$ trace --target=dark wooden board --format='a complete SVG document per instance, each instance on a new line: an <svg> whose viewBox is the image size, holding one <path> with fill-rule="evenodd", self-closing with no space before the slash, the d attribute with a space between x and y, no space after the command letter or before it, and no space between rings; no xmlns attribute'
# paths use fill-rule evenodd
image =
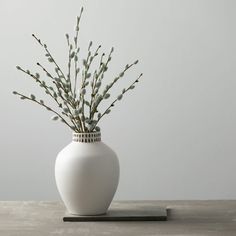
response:
<svg viewBox="0 0 236 236"><path fill-rule="evenodd" d="M103 215L87 216L83 216L77 215L67 214L63 217L63 221L66 222L85 222L106 221L166 221L167 219L167 212L166 208L157 206L156 207L149 208L151 207L144 208L130 209L129 208L125 209L112 209L112 208L107 212L108 213Z"/></svg>

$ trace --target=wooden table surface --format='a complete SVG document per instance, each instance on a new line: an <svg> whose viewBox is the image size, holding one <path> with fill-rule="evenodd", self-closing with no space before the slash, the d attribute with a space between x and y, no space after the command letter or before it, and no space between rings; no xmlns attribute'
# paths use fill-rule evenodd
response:
<svg viewBox="0 0 236 236"><path fill-rule="evenodd" d="M0 236L46 236L55 235L86 236L107 235L116 236L123 235L128 236L132 235L136 236L172 235L194 235L203 236L207 235L236 236L236 200L226 201L220 201L139 201L131 203L165 206L168 208L168 221L158 222L69 222L62 222L65 210L63 204L59 202L31 201L20 202L12 201L4 201L0 202ZM113 206L117 207L122 206L125 202L114 202Z"/></svg>

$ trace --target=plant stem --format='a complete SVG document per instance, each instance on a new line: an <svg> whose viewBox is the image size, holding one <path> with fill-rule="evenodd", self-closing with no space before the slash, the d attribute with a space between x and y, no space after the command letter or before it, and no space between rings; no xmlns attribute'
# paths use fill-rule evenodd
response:
<svg viewBox="0 0 236 236"><path fill-rule="evenodd" d="M119 99L117 97L108 107L102 114L98 119L97 121L91 130L91 131L96 127L98 123L105 114L107 114L107 113L115 104ZM138 81L142 76L142 74L140 74L138 78L126 89L122 91L122 95L124 95L127 91L131 90L135 83L139 82Z"/></svg>
<svg viewBox="0 0 236 236"><path fill-rule="evenodd" d="M23 72L31 77L37 81L35 82L38 82L45 90L47 94L53 98L53 101L54 99L60 108L61 105L58 101L56 97L53 96L48 88L49 87L45 84L39 79L34 75L29 72L28 72L25 70L21 68L19 70Z"/></svg>
<svg viewBox="0 0 236 236"><path fill-rule="evenodd" d="M103 96L107 94L108 92L112 87L119 79L123 77L119 76L120 77L116 77L110 85L106 88L105 89L103 92ZM99 104L104 100L102 98L96 105L93 109L93 114L92 112L91 117L92 119L95 112L98 108ZM135 62L131 64L125 67L125 68L121 73L123 74L133 66L136 64ZM115 79L118 78L117 80Z"/></svg>
<svg viewBox="0 0 236 236"><path fill-rule="evenodd" d="M79 54L78 45L78 41L79 27L81 16L82 16L83 8L81 8L80 14L78 18L77 16L77 21L75 38L75 54L74 58L75 70L74 87L74 96L76 99L76 95L77 81L77 77L78 75L77 68L78 70L77 66L78 52Z"/></svg>
<svg viewBox="0 0 236 236"><path fill-rule="evenodd" d="M77 129L79 132L80 128L78 127L77 128L77 124L75 120L74 122L75 119L72 113L70 108L67 103L67 99L62 96L60 89L56 83L54 84L56 85L59 97L63 100L61 101L65 101L66 108L67 108L71 116L71 120L74 125ZM78 120L80 124L80 126L81 128L81 122L79 118ZM70 102L69 105L73 108L74 108L72 104L71 106ZM65 114L68 116L66 113Z"/></svg>
<svg viewBox="0 0 236 236"><path fill-rule="evenodd" d="M50 58L51 58L53 62L60 72L63 77L65 81L67 81L66 78L66 77L63 72L60 68L58 64L57 63L48 49L46 44L43 44L40 39L38 39L33 33L32 35L36 40L45 50L48 54Z"/></svg>
<svg viewBox="0 0 236 236"><path fill-rule="evenodd" d="M63 90L65 93L67 92L64 87L63 83L58 82L48 71L45 67L43 67L38 61L37 65L46 73L46 75L52 79L54 84L58 84Z"/></svg>
<svg viewBox="0 0 236 236"><path fill-rule="evenodd" d="M101 47L101 45L100 44L92 56L91 53L90 49L91 47L91 42L88 48L88 54L84 64L85 69L83 70L82 75L82 80L80 92L79 99L79 103L82 102L81 106L82 110L82 115L85 119L84 108L84 94L82 94L82 90L85 89L86 85L86 80L88 79L88 75L89 69L94 59L98 54L98 52ZM86 126L84 120L83 122L84 118L82 121L83 126L83 130L85 133Z"/></svg>
<svg viewBox="0 0 236 236"><path fill-rule="evenodd" d="M94 88L93 88L91 96L93 95L93 98L90 105L91 109L90 110L90 115L91 119L93 118L95 113L96 113L96 109L92 109L95 97L96 97L96 93L97 95L99 91L99 89L95 90L95 86L98 81L102 82L101 81L102 77L103 77L105 72L107 69L108 63L110 62L112 53L113 53L114 49L112 47L111 49L106 62L105 64L101 62L103 61L102 60L105 54L103 53L100 60L99 71L95 78L94 83Z"/></svg>
<svg viewBox="0 0 236 236"><path fill-rule="evenodd" d="M74 127L71 126L59 113L52 109L48 106L43 103L40 103L39 101L32 99L29 97L22 94L18 92L15 92L15 94L20 96L24 98L25 99L29 100L38 104L44 107L48 110L54 113L59 117L61 118L61 119L70 129L75 130Z"/></svg>

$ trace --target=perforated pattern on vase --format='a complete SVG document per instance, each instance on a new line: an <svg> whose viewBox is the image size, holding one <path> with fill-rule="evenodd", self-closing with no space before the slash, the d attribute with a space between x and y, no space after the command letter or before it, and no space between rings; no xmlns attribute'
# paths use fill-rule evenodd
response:
<svg viewBox="0 0 236 236"><path fill-rule="evenodd" d="M92 132L90 133L73 133L73 141L75 142L90 143L97 142L101 141L101 133L99 132Z"/></svg>

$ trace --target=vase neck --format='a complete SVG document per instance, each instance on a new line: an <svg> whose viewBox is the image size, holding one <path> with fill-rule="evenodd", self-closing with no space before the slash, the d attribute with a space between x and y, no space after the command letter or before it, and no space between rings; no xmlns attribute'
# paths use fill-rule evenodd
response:
<svg viewBox="0 0 236 236"><path fill-rule="evenodd" d="M100 142L101 140L101 133L99 132L94 132L82 133L78 133L74 132L73 135L72 140L75 142L89 143Z"/></svg>

